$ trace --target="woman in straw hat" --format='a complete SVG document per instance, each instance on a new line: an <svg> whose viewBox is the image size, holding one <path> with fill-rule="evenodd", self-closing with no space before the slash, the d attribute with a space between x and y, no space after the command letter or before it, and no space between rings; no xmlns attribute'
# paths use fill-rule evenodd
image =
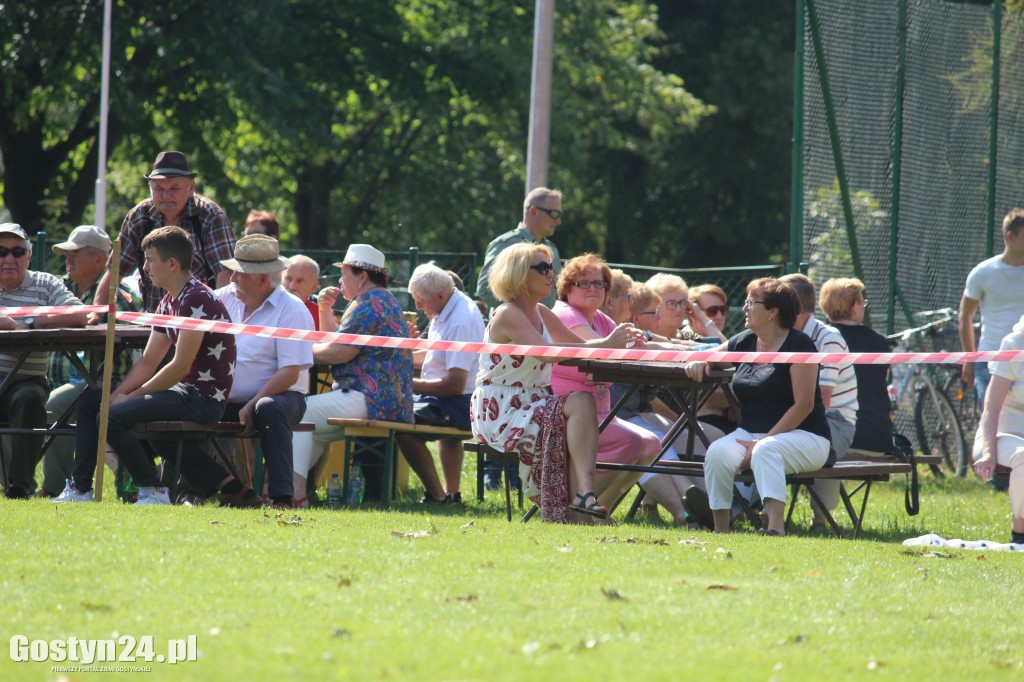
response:
<svg viewBox="0 0 1024 682"><path fill-rule="evenodd" d="M343 428L327 425L327 419L333 417L412 422L412 389L413 367L411 351L376 347L371 345L360 346L335 343L318 343L313 345L315 364L329 365L334 384L332 392L308 397L305 420L315 424L315 432L297 432L293 437L296 495L305 490L308 473L321 457L328 444L343 437ZM343 261L334 265L341 268L341 287L326 287L318 295L321 323L331 311L340 294L349 301L337 332L374 336L409 337L401 305L387 287L388 277L384 254L368 244L351 244Z"/></svg>

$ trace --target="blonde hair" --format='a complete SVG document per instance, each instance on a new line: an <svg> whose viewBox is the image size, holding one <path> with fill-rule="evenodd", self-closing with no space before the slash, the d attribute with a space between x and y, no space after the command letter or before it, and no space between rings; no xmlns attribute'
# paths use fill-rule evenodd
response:
<svg viewBox="0 0 1024 682"><path fill-rule="evenodd" d="M611 298L619 296L625 291L630 291L634 284L634 280L630 276L620 269L611 269L611 284L606 295Z"/></svg>
<svg viewBox="0 0 1024 682"><path fill-rule="evenodd" d="M725 305L728 305L728 298L726 292L719 286L712 284L703 284L689 289L688 297L691 302L697 304L701 295L714 295L720 297Z"/></svg>
<svg viewBox="0 0 1024 682"><path fill-rule="evenodd" d="M688 297L688 285L682 278L676 275L661 273L657 273L648 280L645 284L663 299L667 292L677 288L682 290L684 297Z"/></svg>
<svg viewBox="0 0 1024 682"><path fill-rule="evenodd" d="M523 242L509 247L498 255L488 277L488 283L496 298L505 302L510 301L518 297L525 288L534 256L539 252L544 254L549 262L553 259L549 248L541 244Z"/></svg>
<svg viewBox="0 0 1024 682"><path fill-rule="evenodd" d="M865 288L863 282L856 278L836 278L827 281L821 286L818 303L830 321L843 321L852 319L854 305L860 298Z"/></svg>
<svg viewBox="0 0 1024 682"><path fill-rule="evenodd" d="M660 304L661 300L661 296L645 284L637 283L630 290L632 298L630 305L630 312L631 316L644 312L646 308L653 304Z"/></svg>

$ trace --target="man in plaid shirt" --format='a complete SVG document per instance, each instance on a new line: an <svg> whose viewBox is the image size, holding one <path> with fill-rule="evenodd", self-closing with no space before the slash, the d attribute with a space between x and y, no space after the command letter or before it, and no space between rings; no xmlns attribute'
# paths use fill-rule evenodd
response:
<svg viewBox="0 0 1024 682"><path fill-rule="evenodd" d="M224 212L215 202L195 193L195 173L190 171L185 155L177 151L164 151L158 155L149 174L143 176L149 185L151 197L142 201L127 213L119 235L121 246L119 272L122 277L132 272L142 260L141 242L155 228L166 226L181 226L191 238L194 250L192 273L198 280L215 288L226 286L230 281L230 273L220 262L233 257L235 238L231 224ZM140 283L145 311L154 312L164 294L142 270ZM106 300L110 277L108 270L97 288L98 300Z"/></svg>

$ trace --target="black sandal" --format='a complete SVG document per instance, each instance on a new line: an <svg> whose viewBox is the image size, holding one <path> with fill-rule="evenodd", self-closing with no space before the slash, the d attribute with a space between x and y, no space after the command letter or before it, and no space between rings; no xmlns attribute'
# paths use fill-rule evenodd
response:
<svg viewBox="0 0 1024 682"><path fill-rule="evenodd" d="M609 512L607 508L600 503L595 493L591 491L583 494L577 494L573 503L567 507L572 511L603 519L609 518ZM593 502L587 505L587 500L593 497Z"/></svg>

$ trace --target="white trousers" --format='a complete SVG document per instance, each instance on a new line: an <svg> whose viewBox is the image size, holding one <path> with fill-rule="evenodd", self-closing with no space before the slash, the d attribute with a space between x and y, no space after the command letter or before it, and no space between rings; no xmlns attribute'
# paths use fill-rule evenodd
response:
<svg viewBox="0 0 1024 682"><path fill-rule="evenodd" d="M1002 422L997 433L997 464L1011 468L1008 493L1011 501L1012 514L1014 518L1024 518L1024 434L1004 431ZM982 452L983 430L980 426L977 431L973 449L973 456L974 460L980 459Z"/></svg>
<svg viewBox="0 0 1024 682"><path fill-rule="evenodd" d="M742 428L711 443L704 464L706 485L711 509L724 510L732 507L734 481L747 449L736 441L748 441L760 437L753 450L751 465L757 488L762 499L773 499L785 502L787 496L786 475L821 468L827 460L830 444L827 439L803 430L796 430L772 436L751 433Z"/></svg>
<svg viewBox="0 0 1024 682"><path fill-rule="evenodd" d="M645 412L637 415L630 419L630 423L646 428L657 434L662 440L673 424L664 417L654 412ZM673 442L673 445L660 460L680 460L677 448L686 449L689 429L685 427L677 436ZM702 429L710 441L715 441L725 434L719 429L709 424L702 423ZM700 438L695 438L694 445L694 455L706 455L706 450ZM642 485L658 474L647 473L640 478L639 483ZM704 488L703 481L697 479L693 481L699 487Z"/></svg>
<svg viewBox="0 0 1024 682"><path fill-rule="evenodd" d="M316 465L330 443L344 437L344 429L326 424L328 418L341 418L364 419L368 418L365 396L361 392L336 390L328 393L308 396L306 400L306 411L302 421L314 423L316 429L312 432L293 432L293 468L295 473L303 477L307 477L312 467Z"/></svg>

